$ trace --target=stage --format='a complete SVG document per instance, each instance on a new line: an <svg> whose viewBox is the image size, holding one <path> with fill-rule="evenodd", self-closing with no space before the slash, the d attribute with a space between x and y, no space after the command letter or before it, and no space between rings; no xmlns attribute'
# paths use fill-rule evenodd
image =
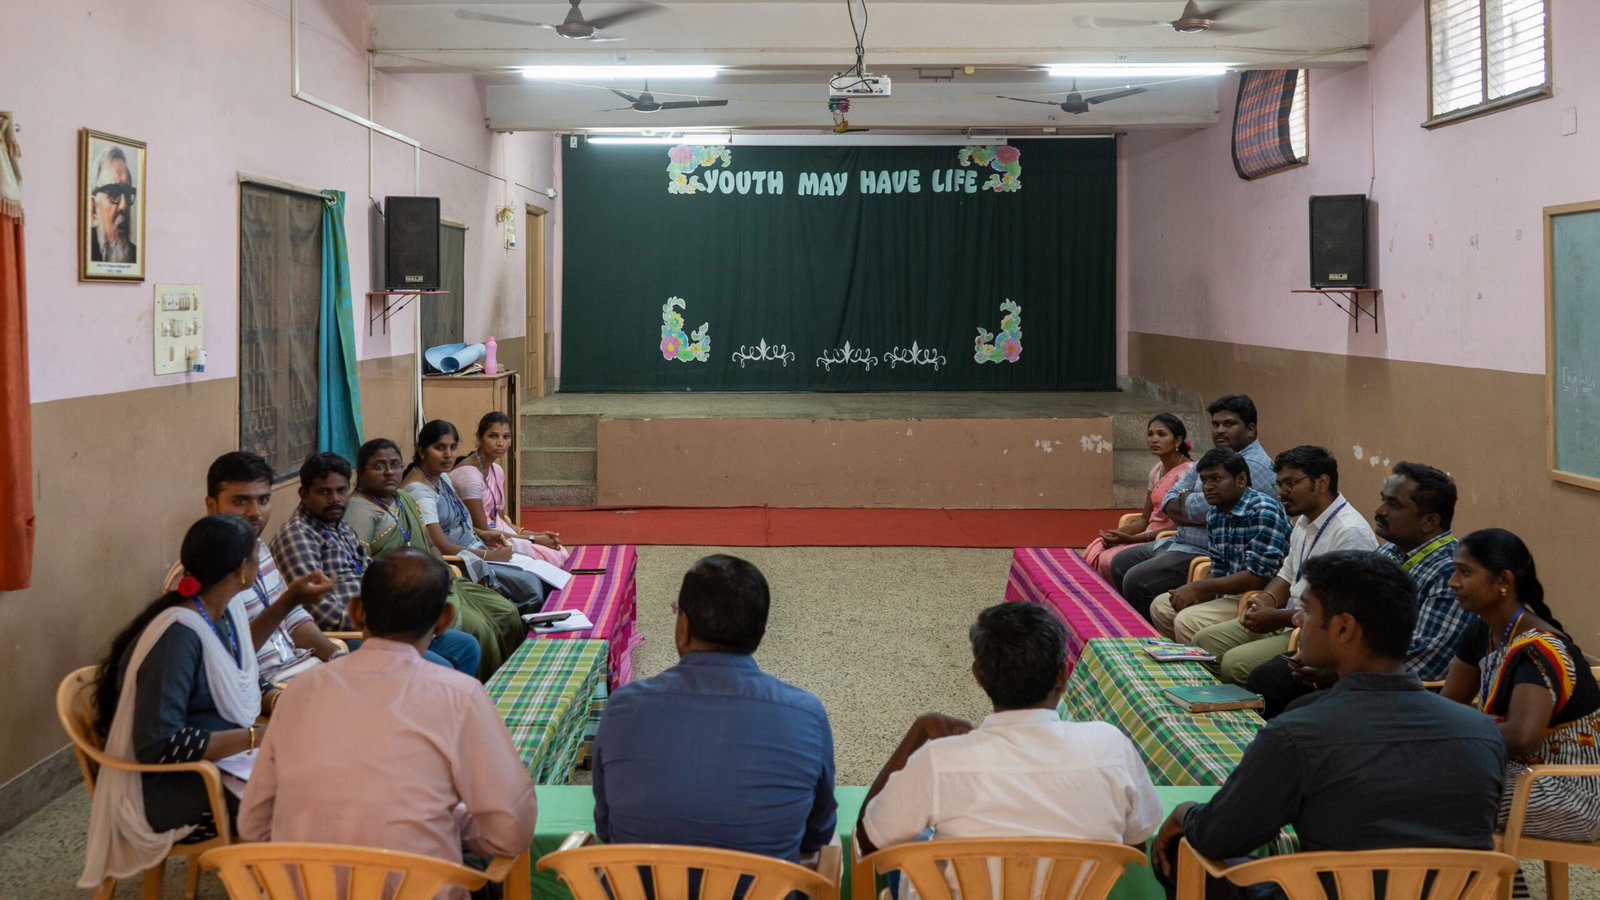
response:
<svg viewBox="0 0 1600 900"><path fill-rule="evenodd" d="M991 392L556 394L524 405L521 410L520 491L523 508L545 522L559 510L651 510L669 533L692 521L743 539L737 543L909 543L927 544L945 524L1008 532L992 511L1030 511L1016 523L1063 536L1059 527L1044 527L1052 512L1139 508L1151 460L1144 443L1145 422L1157 411L1177 411L1195 431L1200 418L1196 403L1185 409L1140 391L1102 392ZM656 543L644 514L605 540ZM855 510L891 513L858 517L849 537L820 541L844 522L825 514ZM1098 515L1060 520L1073 537L1105 517ZM955 546L1006 546L1016 542L977 541L969 537L935 541ZM688 518L678 522L663 518L663 510L681 510Z"/></svg>

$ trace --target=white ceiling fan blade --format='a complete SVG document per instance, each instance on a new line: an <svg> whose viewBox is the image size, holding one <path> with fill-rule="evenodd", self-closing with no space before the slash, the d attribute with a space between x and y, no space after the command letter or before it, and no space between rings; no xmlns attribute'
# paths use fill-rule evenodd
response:
<svg viewBox="0 0 1600 900"><path fill-rule="evenodd" d="M557 27L547 23L524 20L467 10L457 10L456 14L457 18L476 20L500 24L528 26L549 29Z"/></svg>
<svg viewBox="0 0 1600 900"><path fill-rule="evenodd" d="M613 13L588 18L588 23L597 29L602 29L632 18L656 13L661 11L661 7L654 4L638 4Z"/></svg>
<svg viewBox="0 0 1600 900"><path fill-rule="evenodd" d="M1074 24L1079 27L1090 28L1127 28L1157 26L1170 27L1170 23L1166 21L1125 19L1121 18L1088 16L1080 16L1073 19Z"/></svg>

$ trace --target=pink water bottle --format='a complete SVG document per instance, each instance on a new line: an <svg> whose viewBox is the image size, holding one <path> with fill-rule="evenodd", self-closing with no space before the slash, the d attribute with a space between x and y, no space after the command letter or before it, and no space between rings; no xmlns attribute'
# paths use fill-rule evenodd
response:
<svg viewBox="0 0 1600 900"><path fill-rule="evenodd" d="M486 349L483 370L486 375L494 375L498 373L497 354L497 344L494 337L490 336L485 341Z"/></svg>

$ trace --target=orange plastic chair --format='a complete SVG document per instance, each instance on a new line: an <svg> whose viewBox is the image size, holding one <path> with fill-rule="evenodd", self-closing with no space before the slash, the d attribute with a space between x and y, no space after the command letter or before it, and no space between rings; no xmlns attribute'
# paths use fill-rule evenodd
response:
<svg viewBox="0 0 1600 900"><path fill-rule="evenodd" d="M1146 864L1143 852L1121 843L1050 838L1001 838L921 841L881 849L856 861L852 877L852 900L869 900L873 894L877 875L899 870L924 900L954 900L947 873L956 880L962 900L1030 900L1035 896L1057 900L1103 900L1128 866ZM999 889L997 893L991 877L991 860L998 861Z"/></svg>
<svg viewBox="0 0 1600 900"><path fill-rule="evenodd" d="M1600 842L1576 842L1524 836L1522 831L1534 781L1544 778L1600 776L1600 765L1535 765L1520 774L1514 790L1513 799L1504 832L1496 836L1497 844L1505 853L1516 858L1541 860L1545 865L1548 900L1569 900L1568 865L1574 864L1600 868Z"/></svg>
<svg viewBox="0 0 1600 900"><path fill-rule="evenodd" d="M796 890L815 900L838 900L841 850L836 846L825 848L816 870L782 860L744 852L679 845L631 844L588 846L594 836L582 831L572 833L555 852L546 855L537 862L538 871L552 871L567 885L576 900L646 900L644 872L648 872L655 898L678 900L689 897L690 870L701 871L698 900L732 900L742 878L752 879L743 894L744 900L781 900Z"/></svg>
<svg viewBox="0 0 1600 900"><path fill-rule="evenodd" d="M1190 583L1203 579L1209 576L1213 564L1209 557L1196 557L1191 560L1186 581Z"/></svg>
<svg viewBox="0 0 1600 900"><path fill-rule="evenodd" d="M199 860L201 867L217 870L231 900L432 900L441 889L452 887L476 890L488 882L504 883L506 900L527 900L531 897L530 860L527 851L516 857L496 857L485 871L479 871L448 861L424 855L357 846L285 842L235 844L206 851Z"/></svg>
<svg viewBox="0 0 1600 900"><path fill-rule="evenodd" d="M1179 846L1177 900L1204 900L1206 876L1223 879L1241 887L1270 881L1279 885L1290 900L1323 900L1327 895L1320 876L1327 873L1336 883L1340 900L1369 900L1377 895L1373 875L1383 871L1388 882L1384 896L1393 900L1493 900L1518 866L1514 857L1500 852L1442 849L1399 849L1353 852L1308 852L1273 857L1228 867L1199 855L1184 839ZM1423 893L1431 874L1431 889Z"/></svg>
<svg viewBox="0 0 1600 900"><path fill-rule="evenodd" d="M185 893L186 900L193 900L198 890L199 868L192 859L209 850L229 844L231 840L231 822L226 804L219 769L209 761L166 764L143 764L114 757L105 752L99 735L94 728L95 715L90 688L93 683L96 667L91 666L78 669L68 674L58 687L56 702L58 718L70 739L88 791L92 800L98 773L102 767L140 773L165 772L191 772L199 775L204 783L218 836L206 841L173 846L168 856L190 857ZM161 900L166 860L144 871L142 897L146 900ZM115 894L115 879L107 877L93 893L95 900L108 900Z"/></svg>

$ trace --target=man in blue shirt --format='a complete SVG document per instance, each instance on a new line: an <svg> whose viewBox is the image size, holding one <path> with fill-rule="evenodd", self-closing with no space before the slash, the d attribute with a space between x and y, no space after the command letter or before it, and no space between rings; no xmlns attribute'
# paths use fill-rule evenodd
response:
<svg viewBox="0 0 1600 900"><path fill-rule="evenodd" d="M604 842L688 844L752 852L796 862L832 841L836 828L833 739L825 710L816 696L761 672L752 656L765 633L770 593L763 574L747 560L715 554L699 560L685 576L676 605L675 642L681 661L658 676L629 684L611 695L592 748L596 833Z"/></svg>
<svg viewBox="0 0 1600 900"><path fill-rule="evenodd" d="M1198 467L1194 467L1176 483L1163 500L1163 509L1179 528L1176 538L1131 547L1115 555L1111 568L1112 584L1134 609L1147 617L1152 603L1157 596L1184 584L1191 559L1208 555L1207 515L1210 507L1201 490ZM1250 486L1265 492L1274 482L1273 461L1257 440L1257 409L1249 395L1237 394L1223 396L1207 406L1215 447L1232 449L1245 458L1250 476Z"/></svg>
<svg viewBox="0 0 1600 900"><path fill-rule="evenodd" d="M1214 621L1219 607L1230 612L1237 608L1238 599L1244 592L1263 589L1281 568L1292 527L1280 500L1248 486L1250 475L1244 457L1230 449L1214 448L1203 455L1193 468L1199 474L1208 508L1208 555L1213 564L1209 576L1157 596L1150 608L1150 619L1161 634L1190 644L1201 629Z"/></svg>

